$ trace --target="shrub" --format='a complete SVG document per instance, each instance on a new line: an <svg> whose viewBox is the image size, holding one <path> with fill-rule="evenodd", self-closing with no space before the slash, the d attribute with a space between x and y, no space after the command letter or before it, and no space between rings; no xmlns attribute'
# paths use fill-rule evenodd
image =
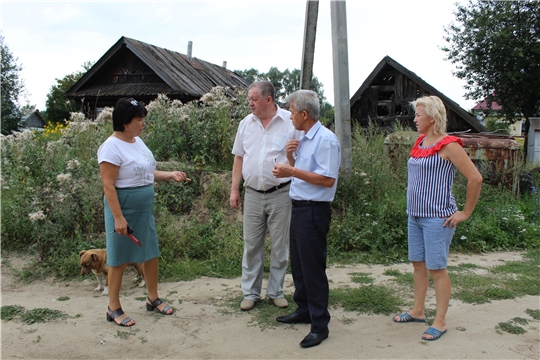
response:
<svg viewBox="0 0 540 360"><path fill-rule="evenodd" d="M160 170L182 169L193 181L186 183L159 182L156 186L155 210L158 235L160 241L162 276L179 281L178 276L192 277L197 275L230 276L240 274L243 247L242 224L237 218L238 212L230 209L229 200L230 174L233 158L231 151L238 123L249 113L246 91L235 92L236 98L229 97L227 89L215 88L199 101L185 104L160 96L148 105L147 127L141 136L155 155ZM104 247L103 194L96 155L98 147L112 132L112 108L106 108L95 121L87 121L82 114L74 113L65 127L48 125L42 133L27 131L1 137L2 192L1 203L1 231L3 250L37 251L46 267L62 278L78 272L78 250ZM363 258L385 262L403 261L407 259L406 166L409 152L385 147L385 134L370 126L370 129L353 128L352 149L352 172L340 174L336 196L332 205L333 217L328 239L328 253L334 259ZM505 189L484 184L479 202L471 218L457 228L451 248L461 251L484 251L540 248L540 208L537 191L517 196ZM466 180L458 173L454 189L458 205L462 209L466 191Z"/></svg>

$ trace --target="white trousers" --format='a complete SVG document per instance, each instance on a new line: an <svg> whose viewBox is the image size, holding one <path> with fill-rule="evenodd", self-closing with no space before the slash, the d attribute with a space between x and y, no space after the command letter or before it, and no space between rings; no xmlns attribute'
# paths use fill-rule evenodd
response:
<svg viewBox="0 0 540 360"><path fill-rule="evenodd" d="M266 292L268 298L273 299L283 297L283 284L287 269L289 252L291 201L289 194L290 184L269 194L260 193L246 187L244 202L243 226L244 242L244 251L243 255L241 288L245 299L259 301L261 297L264 268L265 241L267 230L270 235L271 245L270 272Z"/></svg>

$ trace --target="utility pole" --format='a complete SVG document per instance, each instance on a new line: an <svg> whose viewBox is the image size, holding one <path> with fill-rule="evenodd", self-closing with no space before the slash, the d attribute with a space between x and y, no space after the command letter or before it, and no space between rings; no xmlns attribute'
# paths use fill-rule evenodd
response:
<svg viewBox="0 0 540 360"><path fill-rule="evenodd" d="M305 89L310 90L313 73L314 54L317 22L319 2L318 0L306 0L306 11L305 24L304 39L301 70L300 89Z"/></svg>
<svg viewBox="0 0 540 360"><path fill-rule="evenodd" d="M331 21L333 60L334 90L335 126L336 134L340 142L342 155L341 162L341 170L349 173L352 169L351 123L350 106L349 81L348 58L347 25L346 20L346 4L345 0L333 0L330 2L331 12Z"/></svg>

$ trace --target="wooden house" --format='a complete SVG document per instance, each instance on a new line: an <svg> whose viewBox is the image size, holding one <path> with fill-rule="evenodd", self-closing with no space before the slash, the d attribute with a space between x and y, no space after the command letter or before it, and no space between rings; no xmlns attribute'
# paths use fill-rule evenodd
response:
<svg viewBox="0 0 540 360"><path fill-rule="evenodd" d="M508 131L499 132L502 134L508 133L514 136L521 136L525 135L524 132L525 118L519 118L513 123L511 125L501 113L502 109L501 105L494 101L493 100L490 106L485 98L483 101L477 103L471 110L474 115L475 115L479 122L486 126L487 126L489 121L493 121L502 125L502 129L507 127Z"/></svg>
<svg viewBox="0 0 540 360"><path fill-rule="evenodd" d="M177 99L185 103L199 98L216 86L221 86L233 89L238 87L245 88L249 85L245 79L222 66L216 65L194 57L132 39L125 37L121 37L85 74L85 75L66 92L66 97L77 101L88 118L94 118L104 106L114 106L117 100L122 97L132 97L148 103L156 98L158 94L165 94L171 99Z"/></svg>
<svg viewBox="0 0 540 360"><path fill-rule="evenodd" d="M378 126L390 131L397 121L403 126L415 129L414 122L414 111L410 102L426 95L434 95L439 97L446 106L448 123L447 132L469 131L475 133L488 131L475 117L463 109L456 103L419 77L388 56L386 56L379 63L350 100L352 121L358 123L363 127L367 127L370 121Z"/></svg>
<svg viewBox="0 0 540 360"><path fill-rule="evenodd" d="M31 113L22 117L20 123L20 127L28 129L42 130L45 126L45 121L39 110L36 109Z"/></svg>

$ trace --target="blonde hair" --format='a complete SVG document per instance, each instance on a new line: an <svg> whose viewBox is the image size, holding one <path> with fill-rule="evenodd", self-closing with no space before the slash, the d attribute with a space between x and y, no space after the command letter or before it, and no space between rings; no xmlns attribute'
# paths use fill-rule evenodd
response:
<svg viewBox="0 0 540 360"><path fill-rule="evenodd" d="M447 119L446 110L444 104L440 98L436 96L426 96L419 98L411 103L416 112L417 106L423 106L425 114L430 118L434 120L433 128L434 134L446 135L447 125Z"/></svg>

